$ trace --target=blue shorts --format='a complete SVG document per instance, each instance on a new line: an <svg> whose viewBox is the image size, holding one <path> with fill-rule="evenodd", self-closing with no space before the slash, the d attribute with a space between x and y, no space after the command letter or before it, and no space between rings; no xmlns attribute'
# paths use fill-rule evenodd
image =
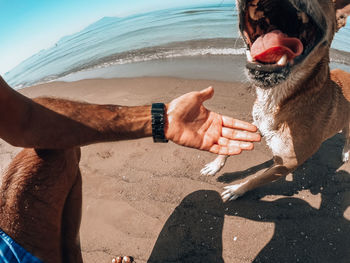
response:
<svg viewBox="0 0 350 263"><path fill-rule="evenodd" d="M0 263L42 263L42 261L38 259L25 250L25 249L18 244L10 237L0 229Z"/></svg>

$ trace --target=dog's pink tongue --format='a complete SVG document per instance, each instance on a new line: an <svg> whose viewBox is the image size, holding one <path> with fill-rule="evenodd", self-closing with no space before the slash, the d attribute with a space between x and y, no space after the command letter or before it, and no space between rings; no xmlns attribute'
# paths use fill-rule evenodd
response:
<svg viewBox="0 0 350 263"><path fill-rule="evenodd" d="M303 50L303 45L301 41L297 38L292 38L278 30L275 30L259 37L253 44L251 48L251 54L254 59L261 62L268 63L277 63L281 58L286 53L289 61L298 56L302 54Z"/></svg>

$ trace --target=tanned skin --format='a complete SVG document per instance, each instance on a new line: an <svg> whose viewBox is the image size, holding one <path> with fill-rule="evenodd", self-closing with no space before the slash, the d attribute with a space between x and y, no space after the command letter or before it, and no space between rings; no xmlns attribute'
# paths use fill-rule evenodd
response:
<svg viewBox="0 0 350 263"><path fill-rule="evenodd" d="M45 262L82 262L79 237L79 231L81 218L82 180L79 167L80 153L80 146L94 143L147 137L152 136L150 106L128 107L113 105L98 105L53 98L40 98L32 100L11 89L0 76L0 137L13 145L25 148L14 158L4 175L1 187L0 212L0 228L28 251ZM166 120L165 137L180 145L208 151L219 154L235 155L244 150L253 150L253 141L261 141L254 125L227 117L207 110L202 103L213 96L213 88L208 88L199 92L190 92L166 104Z"/></svg>

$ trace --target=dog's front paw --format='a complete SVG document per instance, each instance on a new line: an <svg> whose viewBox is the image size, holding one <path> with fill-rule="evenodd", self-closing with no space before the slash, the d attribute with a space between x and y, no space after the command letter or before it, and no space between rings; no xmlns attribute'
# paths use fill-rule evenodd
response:
<svg viewBox="0 0 350 263"><path fill-rule="evenodd" d="M350 152L349 151L345 152L343 150L342 155L342 160L344 163L349 162L350 156Z"/></svg>
<svg viewBox="0 0 350 263"><path fill-rule="evenodd" d="M206 165L205 166L200 172L202 175L209 176L213 176L220 171L222 167L217 165L216 163L212 162Z"/></svg>
<svg viewBox="0 0 350 263"><path fill-rule="evenodd" d="M224 202L229 201L235 200L239 197L243 195L246 191L243 188L245 183L240 183L242 184L237 184L224 187L225 191L221 194L221 196Z"/></svg>
<svg viewBox="0 0 350 263"><path fill-rule="evenodd" d="M226 162L222 162L215 160L214 161L207 164L205 166L200 172L202 175L209 176L213 176L221 170L225 163Z"/></svg>

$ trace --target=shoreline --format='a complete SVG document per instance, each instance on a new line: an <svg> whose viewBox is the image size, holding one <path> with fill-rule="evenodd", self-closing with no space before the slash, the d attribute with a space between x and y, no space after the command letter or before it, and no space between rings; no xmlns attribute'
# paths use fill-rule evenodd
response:
<svg viewBox="0 0 350 263"><path fill-rule="evenodd" d="M107 67L95 67L72 73L54 80L55 81L73 82L79 80L100 78L102 79L125 78L152 77L163 77L206 80L213 80L229 82L248 82L245 73L246 57L244 53L240 55L207 55L188 57L183 57L165 58L147 61L137 62L122 64L112 64ZM330 70L337 68L350 73L350 57L344 57L347 52L332 49L331 54Z"/></svg>
<svg viewBox="0 0 350 263"><path fill-rule="evenodd" d="M209 39L194 40L182 42L173 42L165 45L140 49L119 53L90 62L73 69L65 71L57 75L50 75L35 81L33 80L20 84L13 84L15 89L19 89L35 85L47 83L55 81L73 81L85 79L102 78L117 78L157 76L166 77L174 77L194 79L201 79L227 81L246 81L244 74L246 59L244 46L241 39L229 38ZM350 73L350 53L345 51L331 49L330 54L330 69L338 68Z"/></svg>
<svg viewBox="0 0 350 263"><path fill-rule="evenodd" d="M102 78L105 79L120 78L155 77L171 77L189 79L197 79L212 80L234 82L244 82L246 79L244 73L245 64L246 62L245 55L238 55L230 56L226 55L216 56L207 55L205 56L170 58L125 64L113 65L103 68L95 68L73 73L55 80L69 82L86 79Z"/></svg>

